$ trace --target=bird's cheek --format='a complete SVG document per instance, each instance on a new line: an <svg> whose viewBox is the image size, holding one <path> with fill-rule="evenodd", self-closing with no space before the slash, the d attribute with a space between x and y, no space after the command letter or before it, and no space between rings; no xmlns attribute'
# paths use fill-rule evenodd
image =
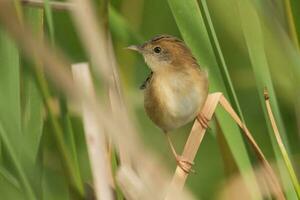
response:
<svg viewBox="0 0 300 200"><path fill-rule="evenodd" d="M159 68L160 67L159 64L156 59L152 56L146 56L144 57L146 64L147 62L148 67L153 71L157 71Z"/></svg>

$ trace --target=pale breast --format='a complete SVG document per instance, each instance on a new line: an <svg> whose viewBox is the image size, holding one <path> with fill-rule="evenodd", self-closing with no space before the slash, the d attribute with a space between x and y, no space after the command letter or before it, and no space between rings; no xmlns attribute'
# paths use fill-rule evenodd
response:
<svg viewBox="0 0 300 200"><path fill-rule="evenodd" d="M154 76L150 87L145 90L145 108L147 113L154 123L164 130L167 131L177 128L184 125L192 120L196 117L204 103L207 96L207 78L203 78L198 73L195 78L194 73L192 76L188 73L174 73L174 74L162 77L156 77Z"/></svg>

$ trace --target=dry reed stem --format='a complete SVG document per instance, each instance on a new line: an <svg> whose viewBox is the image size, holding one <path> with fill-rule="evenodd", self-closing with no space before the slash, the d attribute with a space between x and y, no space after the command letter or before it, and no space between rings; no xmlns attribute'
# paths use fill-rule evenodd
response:
<svg viewBox="0 0 300 200"><path fill-rule="evenodd" d="M243 178L240 174L230 177L223 185L222 190L218 191L217 200L253 200L249 190L248 190ZM274 199L274 194L277 192L273 190L275 189L271 187L270 188L268 183L266 180L268 179L268 175L265 171L265 170L264 166L260 165L260 166L254 168L254 172L257 179L257 183L261 192L263 199Z"/></svg>
<svg viewBox="0 0 300 200"><path fill-rule="evenodd" d="M89 106L87 106L87 102L83 101L82 104L83 120L86 140L92 172L93 178L93 185L95 189L95 193L98 200L105 199L109 200L113 200L113 195L111 190L112 182L112 173L108 164L110 161L108 160L105 148L106 147L105 136L103 133L104 129L97 120L94 116L93 111L89 109ZM74 78L75 84L84 88L87 96L95 97L95 93L89 69L87 64L84 63L80 64L76 64L72 65L72 70Z"/></svg>
<svg viewBox="0 0 300 200"><path fill-rule="evenodd" d="M103 78L105 83L109 83L110 79L112 75L111 64L109 60L108 51L108 47L106 37L106 30L104 30L98 26L99 24L91 2L88 0L69 0L70 3L74 3L71 12L73 19L75 25L83 43L84 47L86 51L89 56L93 66L94 71L95 71L97 76L101 75L101 78Z"/></svg>
<svg viewBox="0 0 300 200"><path fill-rule="evenodd" d="M194 159L199 148L205 133L206 129L202 127L198 121L199 120L195 120L195 121L189 136L184 148L182 155L183 158L188 161L193 162ZM184 186L186 180L188 176L189 175L185 172L179 167L177 167L171 183L169 192L167 194L165 199L168 200L172 200L174 191L181 191ZM214 93L209 95L207 99L203 108L202 113L206 118L210 120L212 117L217 106L222 95L222 93Z"/></svg>
<svg viewBox="0 0 300 200"><path fill-rule="evenodd" d="M112 114L117 118L123 121L124 126L124 131L127 132L128 139L132 140L136 140L136 131L129 121L129 116L125 108L123 98L120 87L119 78L116 61L114 54L110 33L105 29L104 25L100 26L93 8L92 3L88 0L83 1L81 0L68 0L74 4L72 11L74 21L78 31L79 32L86 50L90 56L92 62L95 67L96 75L101 78L105 82L109 89L109 97L111 102ZM121 164L131 165L129 154L128 150L134 152L137 150L132 149L132 150L120 143L116 146L118 146L121 160Z"/></svg>
<svg viewBox="0 0 300 200"><path fill-rule="evenodd" d="M108 53L109 59L111 63L113 76L109 84L109 98L113 115L117 116L121 114L125 117L123 117L126 122L126 124L131 124L129 121L129 116L128 112L124 103L123 96L121 90L119 79L119 74L117 70L117 63L112 43L111 35L109 33L108 36ZM131 162L130 153L129 153L127 148L125 147L123 143L119 143L118 145L117 143L117 148L119 155L120 160L120 164L123 165L131 166ZM127 130L134 133L134 136L137 132L133 126L129 126L128 125Z"/></svg>
<svg viewBox="0 0 300 200"><path fill-rule="evenodd" d="M227 100L222 93L214 93L209 95L203 108L202 113L204 116L210 120L212 117L218 104L220 104L230 115L233 119L240 127L243 131L245 137L252 147L259 159L262 163L264 167L266 173L268 174L267 179L269 186L272 187L272 191L275 191L276 198L280 200L284 200L285 198L280 184L277 177L274 172L272 168L264 156L262 152L244 123L243 123ZM187 161L193 162L200 145L205 133L206 129L201 126L197 120L195 121L186 144L185 145L182 155ZM183 188L188 175L187 173L183 171L180 167L177 167L170 186L170 191L167 195L165 199L168 200L172 199L171 197L173 191L179 191Z"/></svg>
<svg viewBox="0 0 300 200"><path fill-rule="evenodd" d="M155 188L151 187L148 186L149 182L143 180L145 179L140 175L136 173L130 168L125 166L121 166L116 177L120 187L121 188L126 199L131 200L144 200L163 199L165 195L165 191L167 191L169 184L165 184L162 188L161 186L157 186L157 187L161 187L159 190ZM170 198L173 200L194 200L195 198L189 193L187 191L179 192L175 190L171 192ZM160 176L160 170L156 169L156 173L152 173L148 172L148 175L152 177L153 178L155 178L155 176Z"/></svg>
<svg viewBox="0 0 300 200"><path fill-rule="evenodd" d="M279 145L280 151L284 160L284 164L285 164L287 168L295 190L297 194L298 198L300 198L299 194L300 190L300 186L298 182L296 173L294 172L292 163L290 159L280 135L279 130L276 124L276 121L273 114L270 103L270 99L268 90L265 87L264 92L265 102L268 114L275 137L278 145Z"/></svg>
<svg viewBox="0 0 300 200"><path fill-rule="evenodd" d="M118 173L117 180L119 184L120 189L121 188L126 199L131 200L139 200L143 199L144 200L159 199L159 198L156 193L152 193L148 190L145 190L147 187L143 181L137 175L131 168L125 166L121 166Z"/></svg>

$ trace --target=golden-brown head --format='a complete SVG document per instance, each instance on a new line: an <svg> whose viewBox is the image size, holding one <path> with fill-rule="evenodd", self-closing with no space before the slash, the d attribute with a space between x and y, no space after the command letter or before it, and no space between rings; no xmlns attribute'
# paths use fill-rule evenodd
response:
<svg viewBox="0 0 300 200"><path fill-rule="evenodd" d="M129 49L137 51L142 54L146 62L153 72L156 72L167 67L177 68L188 67L194 66L197 67L197 63L191 52L188 47L184 43L184 42L177 38L173 36L167 35L158 35L141 45L133 45L127 48Z"/></svg>

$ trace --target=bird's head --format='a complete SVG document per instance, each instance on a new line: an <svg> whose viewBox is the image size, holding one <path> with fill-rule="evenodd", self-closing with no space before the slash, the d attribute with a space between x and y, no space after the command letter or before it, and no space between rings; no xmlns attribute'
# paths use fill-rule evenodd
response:
<svg viewBox="0 0 300 200"><path fill-rule="evenodd" d="M197 65L196 61L188 47L185 45L183 41L173 36L167 35L158 35L151 39L152 40L147 41L141 45L133 45L128 47L128 49L137 51L143 55L145 61L153 72L156 72L168 68L183 68L187 66L192 66Z"/></svg>

